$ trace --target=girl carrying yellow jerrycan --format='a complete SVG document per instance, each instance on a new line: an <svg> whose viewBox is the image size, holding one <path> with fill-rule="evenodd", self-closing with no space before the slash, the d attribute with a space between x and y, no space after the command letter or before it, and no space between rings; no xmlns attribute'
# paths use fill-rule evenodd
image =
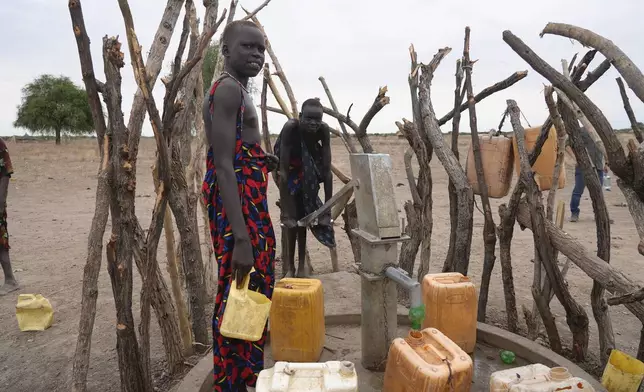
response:
<svg viewBox="0 0 644 392"><path fill-rule="evenodd" d="M256 342L261 338L270 312L271 300L262 294L248 289L250 274L254 271L254 267L244 279L241 289L237 289L237 285L232 281L220 328L220 334L228 338L237 339L252 342Z"/></svg>
<svg viewBox="0 0 644 392"><path fill-rule="evenodd" d="M610 356L602 377L601 382L608 392L637 392L644 376L644 363L618 350L613 349Z"/></svg>

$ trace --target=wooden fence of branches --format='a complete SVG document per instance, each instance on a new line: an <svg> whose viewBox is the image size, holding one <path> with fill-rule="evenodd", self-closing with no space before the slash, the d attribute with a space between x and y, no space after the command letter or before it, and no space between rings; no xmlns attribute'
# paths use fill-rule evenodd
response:
<svg viewBox="0 0 644 392"><path fill-rule="evenodd" d="M593 316L598 326L601 362L605 363L616 344L608 307L622 303L642 322L644 291L641 283L633 281L628 274L610 265L610 222L600 183L581 138L580 122L590 134L600 150L605 151L609 167L618 178L617 182L624 195L640 238L637 251L644 256L644 142L628 98L622 78L640 100L644 98L644 77L628 56L609 40L581 27L549 22L541 34L557 35L576 40L591 50L575 65L577 54L570 62L563 60L561 73L545 62L523 42L509 31L503 32L503 39L530 67L549 81L544 91L544 99L549 112L534 147L529 152L524 144L525 132L520 120L520 110L515 100L508 100L505 116L509 117L519 153L521 175L508 201L499 207L499 225L495 224L490 206L481 155L476 114L476 102L523 79L528 71L521 71L475 95L472 90L472 70L475 63L470 57L470 28L466 28L462 58L456 61L454 110L442 118L437 118L432 105L430 86L435 70L452 49L441 48L428 64L419 64L413 45L410 49L411 67L409 82L412 99L413 122L404 119L396 125L409 142L410 148L404 156L412 199L405 204L410 241L402 246L399 263L411 276L420 247L419 280L427 273L431 251L432 207L430 162L434 152L449 175L451 233L448 254L442 269L467 274L471 248L474 193L459 159L458 146L460 111L468 110L474 160L484 219L483 237L484 243L483 269L479 295L478 320L485 322L490 279L496 261L495 248L498 236L508 331L520 331L512 271L511 244L515 223L533 231L535 252L532 291L534 301L533 310L523 309L530 338L536 339L542 321L552 350L561 354L563 345L549 304L555 295L566 311L566 321L572 333L571 351L575 360L582 360L588 355L589 319L585 310L571 294L565 281L568 264L560 269L557 262L558 254L562 254L594 280L591 298ZM563 208L560 203L558 217L554 220L556 185L549 191L545 205L532 170L553 125L556 130L558 151L553 174L553 183L557 184L563 162L565 142L568 138L590 194L597 228L597 250L594 254L562 230ZM584 93L612 66L621 74L617 82L636 140L631 139L625 152L607 118ZM451 147L447 144L439 128L452 119ZM598 52L606 59L590 72L589 66ZM415 154L420 169L417 177L413 174L412 159ZM637 356L644 359L644 328ZM616 296L606 301L605 290Z"/></svg>
<svg viewBox="0 0 644 392"><path fill-rule="evenodd" d="M637 251L644 256L644 141L625 89L626 84L644 103L644 76L626 55L609 40L590 31L571 25L549 23L541 33L567 37L592 48L578 63L563 61L561 73L550 66L509 30L503 33L503 40L538 73L551 83L544 90L544 99L549 112L533 150L527 152L517 102L508 99L506 113L516 137L522 173L508 202L499 206L499 225L495 223L485 183L475 104L495 93L508 88L528 76L522 70L475 94L472 87L473 61L470 55L470 28L466 28L462 56L456 62L453 110L438 119L433 109L430 86L435 71L452 49L442 47L428 64L419 63L414 47L410 46L410 89L413 119L395 123L410 145L404 157L412 199L404 204L407 225L403 230L412 238L401 247L399 264L412 276L419 251L419 280L429 271L433 222L431 161L435 153L449 176L451 234L443 271L468 272L472 240L474 193L459 159L458 144L461 113L468 110L474 160L484 219L484 250L478 319L485 322L489 286L496 259L495 249L498 236L508 330L517 333L519 320L512 273L511 244L515 223L534 232L534 255L533 310L523 309L530 337L535 338L542 320L551 350L562 353L563 345L549 305L555 295L566 311L566 319L573 336L572 353L579 361L587 356L589 319L584 309L570 293L565 282L566 267L559 269L556 254L561 253L594 280L591 298L593 315L598 326L602 361L606 360L615 343L608 307L623 304L644 323L644 287L610 264L610 223L601 187L581 139L580 120L607 156L608 162L624 195L640 238ZM102 242L108 218L112 217L112 230L105 252L115 301L117 349L123 391L152 391L149 326L152 308L159 323L168 373L178 375L185 369L187 356L206 351L210 343L206 302L214 290L212 247L201 248L197 214L207 223L206 208L199 195L207 144L200 113L204 98L201 66L203 53L217 30L234 19L239 0L233 0L220 16L218 0L204 0L205 13L200 27L194 0L169 0L144 62L128 0L117 0L125 23L129 58L138 87L127 124L122 113L121 72L126 60L118 37L103 37L104 82L95 73L80 0L69 0L68 4L83 77L92 111L100 156L95 212L88 238L88 254L84 274L79 332L73 366L73 391L86 391L92 331L96 313L97 285L103 250ZM554 219L555 188L548 193L546 206L531 169L554 125L559 149L554 172L555 182L563 162L563 146L567 136L582 170L596 216L597 250L593 253L561 229L561 215ZM257 16L271 0L267 0L253 11L242 10L263 31L274 74L266 63L260 103L265 149L272 151L267 119L269 110L293 119L299 111L294 92ZM616 80L635 136L625 152L602 112L584 93L612 66L622 75ZM345 114L340 112L324 77L319 79L330 104L323 111L338 121L339 129L331 128L350 153L357 153L356 139L363 153L375 153L367 132L371 120L389 103L386 86L379 88L372 104L359 122L352 120L350 107ZM143 229L135 212L137 158L141 132L147 112L156 142L156 162L151 172L157 194L148 230ZM333 173L345 184L321 210L331 210L334 221L342 214L356 263L360 262L360 245L351 230L358 228L352 179L334 166ZM166 90L162 105L156 103L152 92L181 12L185 11L179 43L170 75L161 79ZM142 279L139 333L134 323L132 305L134 264ZM171 290L165 282L156 255L162 229L165 231ZM452 120L451 145L446 142L439 127ZM588 67L598 52L606 59L591 72ZM337 251L329 249L334 272L338 270ZM269 89L280 107L266 106ZM644 359L644 327L637 358ZM273 77L279 78L288 100L284 100ZM418 176L413 173L412 160L415 155L420 170ZM224 61L220 56L214 77L220 75ZM197 129L196 147L193 152L191 129ZM102 111L101 96L106 105L107 118ZM175 242L173 220L180 237ZM606 301L605 291L615 295ZM206 223L205 240L210 243Z"/></svg>
<svg viewBox="0 0 644 392"><path fill-rule="evenodd" d="M123 114L121 88L121 70L125 65L125 55L118 37L104 37L102 55L105 80L100 82L95 71L80 0L69 0L68 4L82 72L95 126L100 156L95 212L88 240L88 254L84 273L79 331L72 370L72 390L86 391L93 326L96 314L97 284L102 258L102 243L108 218L112 217L112 232L105 251L115 301L117 349L122 391L153 391L153 381L150 372L150 307L154 310L164 348L167 371L171 376L180 375L188 365L185 358L195 353L203 353L211 347L208 329L207 294L213 291L212 278L204 279L204 273L212 275L212 257L204 264L197 221L198 188L203 177L204 145L194 154L197 158L191 161L191 131L194 127L203 133L200 111L204 97L201 68L203 55L216 31L226 22L231 23L238 1L232 0L229 13L225 10L219 16L219 1L203 0L205 11L200 27L194 0L168 0L145 62L142 55L143 50L137 38L133 17L127 0L118 0L125 26L129 58L138 88L134 98L127 126ZM143 229L135 212L137 158L142 128L147 112L156 143L156 161L151 174L154 179L156 198L148 230ZM184 15L179 43L170 75L161 79L166 89L162 104L156 104L152 91L161 71L163 61L182 10ZM132 306L134 263L142 279L140 325L135 327ZM168 267L173 296L167 286L156 256L161 233L165 227ZM175 246L173 216L179 235L178 246ZM101 96L106 105L107 123L100 102ZM251 13L256 14L268 4L268 0ZM208 232L204 242L210 243Z"/></svg>

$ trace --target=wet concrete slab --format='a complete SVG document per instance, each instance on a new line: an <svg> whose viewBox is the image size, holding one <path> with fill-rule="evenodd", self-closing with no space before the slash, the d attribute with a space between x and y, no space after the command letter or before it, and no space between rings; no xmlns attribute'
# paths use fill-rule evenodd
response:
<svg viewBox="0 0 644 392"><path fill-rule="evenodd" d="M354 363L358 374L359 392L369 392L382 391L382 386L384 373L372 372L365 369L360 365L361 359L360 343L361 339L360 327L356 325L340 325L327 328L325 348L319 362L339 360L347 360ZM489 392L489 382L491 374L496 371L530 364L525 359L517 357L515 363L511 365L506 365L500 360L499 353L501 349L483 344L478 344L473 355L474 369L472 392ZM266 348L265 366L269 368L273 366L274 362L270 354L270 348ZM399 327L397 336L402 337L407 336L410 327Z"/></svg>
<svg viewBox="0 0 644 392"><path fill-rule="evenodd" d="M314 277L322 281L324 289L326 328L325 346L320 361L347 360L355 364L358 375L360 392L382 391L383 373L368 371L361 366L360 293L360 279L357 274L348 272L338 272ZM573 375L592 381L593 385L598 392L604 390L599 383L574 364L538 344L516 335L489 325L479 323L477 335L478 339L476 350L473 355L474 367L474 376L471 391L476 392L489 391L490 375L495 371L521 366L531 363L542 363L547 366L563 366L568 368ZM205 392L213 390L212 379L212 357L207 354L172 392ZM398 327L397 336L402 337L407 336L409 329L407 318L407 309L398 305ZM511 365L504 365L498 355L501 349L510 349L517 354L516 362ZM274 365L269 342L265 348L265 367L269 368Z"/></svg>

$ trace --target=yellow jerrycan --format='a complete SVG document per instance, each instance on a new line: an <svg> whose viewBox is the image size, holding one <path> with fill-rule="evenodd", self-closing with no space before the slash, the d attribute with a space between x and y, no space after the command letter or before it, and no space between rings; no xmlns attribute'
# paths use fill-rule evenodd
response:
<svg viewBox="0 0 644 392"><path fill-rule="evenodd" d="M220 327L220 333L224 336L230 338L253 342L258 341L262 336L270 311L272 301L262 294L248 289L250 277L250 273L244 278L241 290L237 288L235 281L231 279L231 285Z"/></svg>
<svg viewBox="0 0 644 392"><path fill-rule="evenodd" d="M43 331L52 326L54 312L50 302L40 294L20 294L18 297L18 301L16 307L16 316L20 330L23 331Z"/></svg>
<svg viewBox="0 0 644 392"><path fill-rule="evenodd" d="M610 392L637 392L644 376L644 363L629 355L618 350L613 349L610 355L609 360L606 366L601 379L601 384Z"/></svg>

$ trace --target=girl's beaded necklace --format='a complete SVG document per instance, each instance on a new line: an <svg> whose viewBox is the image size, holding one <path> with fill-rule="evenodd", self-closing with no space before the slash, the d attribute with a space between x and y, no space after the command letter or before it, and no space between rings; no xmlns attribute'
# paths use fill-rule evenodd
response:
<svg viewBox="0 0 644 392"><path fill-rule="evenodd" d="M245 86L242 83L229 73L224 71L222 74L227 76L229 77L239 84L242 89L248 94L249 94L249 92Z"/></svg>

